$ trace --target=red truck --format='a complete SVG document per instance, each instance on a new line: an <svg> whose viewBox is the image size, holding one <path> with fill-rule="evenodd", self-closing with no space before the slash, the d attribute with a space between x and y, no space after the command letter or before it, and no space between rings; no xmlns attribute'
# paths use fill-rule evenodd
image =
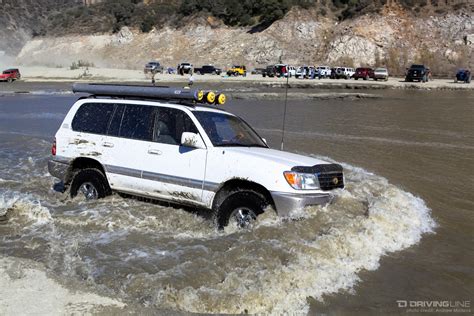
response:
<svg viewBox="0 0 474 316"><path fill-rule="evenodd" d="M4 70L0 75L0 81L6 81L10 83L14 81L14 80L18 80L22 77L21 76L19 69L6 69L8 70Z"/></svg>

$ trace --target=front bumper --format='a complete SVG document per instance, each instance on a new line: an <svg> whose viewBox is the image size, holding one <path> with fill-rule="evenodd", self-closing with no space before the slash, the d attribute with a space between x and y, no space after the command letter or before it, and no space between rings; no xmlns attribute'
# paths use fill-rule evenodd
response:
<svg viewBox="0 0 474 316"><path fill-rule="evenodd" d="M275 204L276 210L279 216L288 216L292 210L302 209L307 206L316 205L321 205L326 204L332 201L333 197L329 194L300 194L296 193L276 192L271 192L271 195Z"/></svg>
<svg viewBox="0 0 474 316"><path fill-rule="evenodd" d="M63 161L53 160L49 160L48 163L48 170L51 175L59 179L64 182L66 182L69 169L70 165L69 162Z"/></svg>

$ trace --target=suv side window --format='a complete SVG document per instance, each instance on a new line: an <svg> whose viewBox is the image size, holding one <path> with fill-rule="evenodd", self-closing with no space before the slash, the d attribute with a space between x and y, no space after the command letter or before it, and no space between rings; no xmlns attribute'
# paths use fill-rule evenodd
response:
<svg viewBox="0 0 474 316"><path fill-rule="evenodd" d="M156 115L155 122L154 141L161 143L175 145L179 145L181 142L181 137L183 132L188 132L199 133L196 127L188 115L184 112L178 109L162 107L157 109L157 113Z"/></svg>
<svg viewBox="0 0 474 316"><path fill-rule="evenodd" d="M134 139L147 141L151 141L153 137L154 108L153 106L139 105L126 105L122 119L119 134L120 138L121 137Z"/></svg>
<svg viewBox="0 0 474 316"><path fill-rule="evenodd" d="M119 137L120 129L120 127L122 123L123 114L125 109L125 105L121 104L117 104L115 108L115 110L109 125L107 135L117 137Z"/></svg>
<svg viewBox="0 0 474 316"><path fill-rule="evenodd" d="M81 132L97 134L106 134L109 123L110 120L114 111L114 104L104 103L83 103L77 111L73 119L72 124L72 128L74 131Z"/></svg>

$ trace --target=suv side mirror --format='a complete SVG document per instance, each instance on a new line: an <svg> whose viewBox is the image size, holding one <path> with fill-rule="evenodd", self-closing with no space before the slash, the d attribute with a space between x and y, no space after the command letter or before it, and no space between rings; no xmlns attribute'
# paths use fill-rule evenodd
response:
<svg viewBox="0 0 474 316"><path fill-rule="evenodd" d="M184 146L192 148L201 149L206 149L206 147L203 141L199 135L195 133L187 132L183 132L181 138L181 145Z"/></svg>

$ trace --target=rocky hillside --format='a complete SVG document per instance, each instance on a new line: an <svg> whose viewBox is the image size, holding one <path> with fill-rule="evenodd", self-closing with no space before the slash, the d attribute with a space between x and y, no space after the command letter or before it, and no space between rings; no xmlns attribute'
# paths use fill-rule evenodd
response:
<svg viewBox="0 0 474 316"><path fill-rule="evenodd" d="M123 26L118 32L104 32L100 34L64 34L60 36L47 35L29 40L20 51L17 61L23 64L46 64L52 66L68 66L74 61L83 60L102 66L133 68L141 68L145 62L155 59L168 66L174 66L181 61L189 61L196 65L211 63L225 67L235 63L243 63L252 68L280 61L297 64L362 65L386 65L394 73L403 73L406 66L413 62L422 62L430 65L435 74L449 74L458 66L474 66L474 3L463 1L427 0L425 5L421 6L407 7L406 1L372 1L384 5L370 10L363 6L360 11L343 4L351 2L341 0L342 6L338 10L334 6L328 7L325 0L316 0L317 5L306 8L294 6L280 19L265 27L256 29L255 25L241 26L229 26L227 22L211 13L203 13L183 17L179 24L169 23L154 27L147 33L142 32L138 26ZM332 8L330 12L321 12L325 8Z"/></svg>
<svg viewBox="0 0 474 316"><path fill-rule="evenodd" d="M45 30L45 25L48 18L51 14L63 11L68 8L82 5L82 0L0 0L0 31L0 50L8 54L13 55L19 52L26 41L35 36L43 34Z"/></svg>

